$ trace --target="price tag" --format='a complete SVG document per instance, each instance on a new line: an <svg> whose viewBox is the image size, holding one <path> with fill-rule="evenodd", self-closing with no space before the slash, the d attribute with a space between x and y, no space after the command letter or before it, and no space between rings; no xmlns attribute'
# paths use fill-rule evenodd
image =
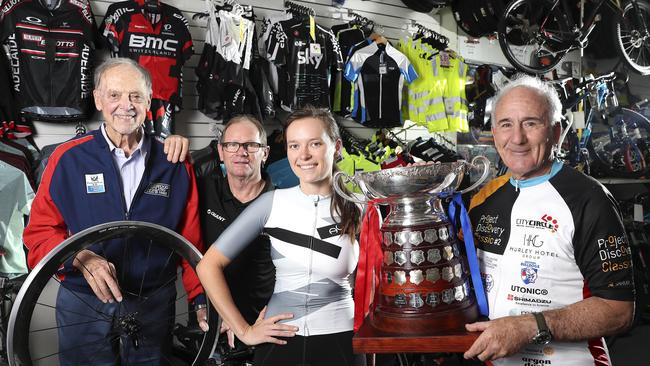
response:
<svg viewBox="0 0 650 366"><path fill-rule="evenodd" d="M321 48L320 44L316 43L311 43L310 46L310 54L313 55L321 55Z"/></svg>
<svg viewBox="0 0 650 366"><path fill-rule="evenodd" d="M637 222L644 222L644 218L643 207L641 204L634 204L633 219Z"/></svg>
<svg viewBox="0 0 650 366"><path fill-rule="evenodd" d="M440 57L440 65L443 67L450 67L450 63L449 54L446 52L442 51L439 53Z"/></svg>
<svg viewBox="0 0 650 366"><path fill-rule="evenodd" d="M310 27L310 35L313 41L316 41L315 28L315 20L313 15L310 15L309 19Z"/></svg>
<svg viewBox="0 0 650 366"><path fill-rule="evenodd" d="M380 64L379 67L379 74L383 75L387 73L387 66L384 64Z"/></svg>
<svg viewBox="0 0 650 366"><path fill-rule="evenodd" d="M239 28L239 39L240 41L244 39L244 35L246 30L246 27L244 19L240 19Z"/></svg>

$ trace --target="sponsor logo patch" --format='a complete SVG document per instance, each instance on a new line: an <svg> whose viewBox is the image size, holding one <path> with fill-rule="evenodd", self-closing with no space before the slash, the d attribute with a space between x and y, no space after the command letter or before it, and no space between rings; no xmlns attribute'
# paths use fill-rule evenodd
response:
<svg viewBox="0 0 650 366"><path fill-rule="evenodd" d="M151 183L144 193L146 194L160 196L164 197L169 198L170 194L170 185L165 183Z"/></svg>
<svg viewBox="0 0 650 366"><path fill-rule="evenodd" d="M85 174L86 192L90 194L98 193L102 193L106 192L104 180L103 173L96 174Z"/></svg>

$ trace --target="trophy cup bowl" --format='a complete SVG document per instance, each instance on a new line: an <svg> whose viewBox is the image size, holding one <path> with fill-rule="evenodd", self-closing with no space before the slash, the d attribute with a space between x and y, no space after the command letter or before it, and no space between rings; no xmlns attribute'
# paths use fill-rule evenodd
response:
<svg viewBox="0 0 650 366"><path fill-rule="evenodd" d="M465 193L479 186L489 175L489 161L484 156L478 156L470 163L462 161L395 168L373 172L360 172L351 177L342 172L337 172L334 177L334 187L338 194L351 201L364 204L370 201L390 206L390 212L383 222L381 229L383 260L380 277L379 289L369 319L372 327L389 334L427 335L462 329L465 324L476 320L478 313L475 297L471 290L467 260L460 250L455 231L443 209L441 199L445 195L456 192L467 170L483 167L482 175L477 182L459 193ZM353 197L341 189L342 185L351 181L360 188L366 200Z"/></svg>

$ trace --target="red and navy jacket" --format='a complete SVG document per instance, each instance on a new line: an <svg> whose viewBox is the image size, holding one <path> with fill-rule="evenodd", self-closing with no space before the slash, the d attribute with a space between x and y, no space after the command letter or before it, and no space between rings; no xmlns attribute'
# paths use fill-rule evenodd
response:
<svg viewBox="0 0 650 366"><path fill-rule="evenodd" d="M149 152L146 157L144 174L128 211L126 207L121 181L107 142L99 129L60 145L50 158L32 206L31 216L23 237L28 250L28 264L31 269L54 248L69 236L92 226L112 221L133 220L155 223L178 232L203 252L198 214L198 194L192 165L187 162L174 164L167 161L162 143L152 138ZM175 277L180 258L170 258L170 250L150 244L150 238L134 238L113 239L109 242L97 243L88 248L114 264L122 291L133 291L140 294L140 284L144 275L145 283L142 293L159 288ZM203 290L195 273L187 262L183 260L183 282L191 302L199 295L203 298ZM60 271L68 285L78 290L93 293L82 274L71 266L67 265Z"/></svg>

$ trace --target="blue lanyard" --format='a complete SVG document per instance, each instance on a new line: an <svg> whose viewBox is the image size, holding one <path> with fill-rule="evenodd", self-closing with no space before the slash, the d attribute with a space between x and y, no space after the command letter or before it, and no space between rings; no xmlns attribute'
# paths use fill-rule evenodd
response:
<svg viewBox="0 0 650 366"><path fill-rule="evenodd" d="M477 301L480 314L484 316L489 316L488 305L483 283L481 279L479 265L468 213L463 203L462 198L460 193L453 193L452 200L449 205L449 215L450 222L455 232L457 232L454 221L456 210L460 208L460 218L468 262L474 290Z"/></svg>

